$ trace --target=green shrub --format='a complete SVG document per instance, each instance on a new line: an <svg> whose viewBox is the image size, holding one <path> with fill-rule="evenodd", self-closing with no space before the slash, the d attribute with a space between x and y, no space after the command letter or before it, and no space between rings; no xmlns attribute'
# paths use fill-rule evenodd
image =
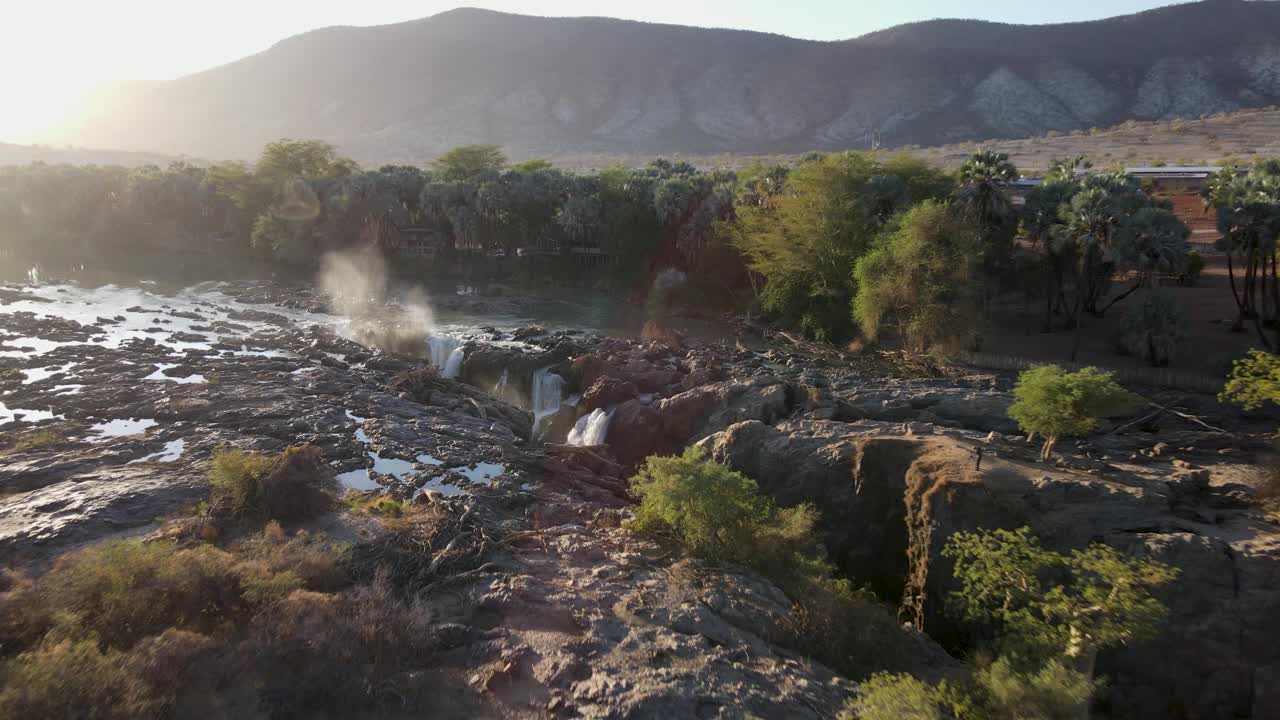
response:
<svg viewBox="0 0 1280 720"><path fill-rule="evenodd" d="M907 348L920 353L936 348L941 351L954 350L971 343L977 329L983 282L981 263L983 247L979 228L965 219L949 205L938 202L925 202L909 210L898 220L896 228L878 238L872 250L857 261L853 270L857 288L850 310L867 338L876 339L886 326L894 326Z"/></svg>
<svg viewBox="0 0 1280 720"><path fill-rule="evenodd" d="M1254 349L1244 358L1235 361L1232 370L1220 399L1226 402L1233 402L1249 410L1255 410L1269 403L1280 404L1280 355Z"/></svg>
<svg viewBox="0 0 1280 720"><path fill-rule="evenodd" d="M257 501L259 484L271 466L271 460L267 455L232 449L219 449L214 451L209 479L214 503L234 514L244 514L253 510Z"/></svg>
<svg viewBox="0 0 1280 720"><path fill-rule="evenodd" d="M1039 720L1073 720L1087 716L1087 709L1093 695L1100 685L1083 673L1075 670L1056 660L1047 662L1039 670L1020 673L1008 659L1000 658L987 667L979 669L975 676L977 703L986 711L982 716L991 720L1021 720L1032 718Z"/></svg>
<svg viewBox="0 0 1280 720"><path fill-rule="evenodd" d="M20 439L11 446L7 452L25 452L57 446L65 442L64 436L52 430L45 429L37 431Z"/></svg>
<svg viewBox="0 0 1280 720"><path fill-rule="evenodd" d="M365 586L350 587L349 552L345 546L300 532L290 537L274 522L259 536L224 551L205 545L184 550L167 543L123 539L63 555L43 577L31 579L11 573L0 574L0 653L8 657L0 667L0 718L103 719L193 717L257 717L268 697L271 717L369 716L367 711L428 709L433 687L423 679L437 642L429 626L433 615L423 602L397 594L381 571Z"/></svg>
<svg viewBox="0 0 1280 720"><path fill-rule="evenodd" d="M144 636L160 633L167 628L207 629L240 610L239 578L231 555L208 545L178 552L172 545L130 539L110 542L64 555L38 583L41 595L52 611L55 628L75 636L96 636L106 647L128 648Z"/></svg>
<svg viewBox="0 0 1280 720"><path fill-rule="evenodd" d="M708 459L702 449L692 446L679 457L650 457L631 483L641 501L630 527L704 559L736 563L750 568L773 581L792 599L792 607L775 629L776 642L817 659L853 677L861 677L878 668L908 666L916 647L889 611L871 594L858 589L848 580L835 577L831 564L824 559L814 534L818 515L809 505L783 509L759 493L755 481Z"/></svg>
<svg viewBox="0 0 1280 720"><path fill-rule="evenodd" d="M244 568L252 566L256 575L288 573L300 580L302 589L324 592L332 592L348 587L351 583L350 565L352 548L346 544L333 541L301 531L289 538L282 537L283 531L278 535L269 526L261 539L254 540L237 549L236 555L242 558L239 567Z"/></svg>
<svg viewBox="0 0 1280 720"><path fill-rule="evenodd" d="M679 457L650 457L631 481L631 488L641 498L631 528L678 545L693 555L715 561L729 561L749 566L786 585L787 575L811 575L813 561L810 556L815 544L813 537L817 514L810 505L783 509L761 494L754 480L707 459L705 450L691 446Z"/></svg>
<svg viewBox="0 0 1280 720"><path fill-rule="evenodd" d="M1205 261L1203 256L1197 251L1193 250L1188 252L1184 260L1180 273L1181 280L1187 284L1193 286L1197 284L1203 272L1205 265Z"/></svg>
<svg viewBox="0 0 1280 720"><path fill-rule="evenodd" d="M792 608L779 624L779 634L775 639L779 644L818 660L853 679L863 678L876 671L910 667L918 658L919 646L917 641L903 630L890 608L878 602L873 594L857 589L849 580L826 577L817 577L791 586Z"/></svg>
<svg viewBox="0 0 1280 720"><path fill-rule="evenodd" d="M146 688L147 702L152 711L149 718L215 718L256 717L260 699L250 684L236 681L237 668L227 661L232 655L233 648L225 640L182 630L170 629L141 641L124 657L129 672L141 686Z"/></svg>
<svg viewBox="0 0 1280 720"><path fill-rule="evenodd" d="M334 501L330 491L334 486L334 476L317 448L308 445L289 449L275 458L233 449L215 450L210 475L213 508L220 513L236 516L249 516L286 521L303 521L331 509Z"/></svg>
<svg viewBox="0 0 1280 720"><path fill-rule="evenodd" d="M859 696L851 701L840 715L838 720L943 720L966 717L970 709L963 694L944 682L934 686L907 674L878 673L859 685Z"/></svg>
<svg viewBox="0 0 1280 720"><path fill-rule="evenodd" d="M421 704L414 701L431 689L407 670L428 670L434 637L428 628L433 617L428 607L417 600L404 598L396 593L384 573L371 582L336 595L299 591L272 605L255 619L248 638L241 646L242 661L251 669L259 684L282 702L282 716L312 717L320 710L329 715L350 716L359 708L385 706L401 709Z"/></svg>
<svg viewBox="0 0 1280 720"><path fill-rule="evenodd" d="M3 670L4 686L0 693L0 717L17 719L26 718L49 720L129 720L151 716L154 709L147 690L128 669L121 654L112 650L102 651L94 641L62 640L24 652L6 663Z"/></svg>
<svg viewBox="0 0 1280 720"><path fill-rule="evenodd" d="M281 600L289 595L294 591L303 588L303 581L295 573L287 571L281 572L255 572L252 565L242 575L240 579L242 594L246 601L254 605L264 606Z"/></svg>
<svg viewBox="0 0 1280 720"><path fill-rule="evenodd" d="M1167 366L1186 337L1186 318L1180 307L1167 292L1158 289L1147 292L1141 304L1128 310L1122 319L1118 334L1115 338L1116 349L1121 353L1139 357L1150 365L1160 367Z"/></svg>
<svg viewBox="0 0 1280 720"><path fill-rule="evenodd" d="M1056 661L1048 662L1038 670L1019 672L1008 660L1001 658L988 666L980 668L966 682L955 684L944 680L935 685L906 674L880 673L860 684L858 697L849 702L839 720L1072 720L1087 716L1088 703L1099 686L1086 676Z"/></svg>
<svg viewBox="0 0 1280 720"><path fill-rule="evenodd" d="M35 581L20 580L0 596L0 610L38 599L33 609L7 618L1 624L6 640L19 647L29 645L48 629L63 637L94 637L108 647L125 649L143 638L173 628L210 633L226 622L240 622L262 606L281 600L295 589L335 590L349 585L349 550L344 546L303 535L284 541L255 540L230 553L204 544L184 550L163 542L145 542L135 539L108 542L64 555L44 576Z"/></svg>
<svg viewBox="0 0 1280 720"><path fill-rule="evenodd" d="M16 649L28 647L37 642L52 625L50 610L40 597L35 581L26 576L7 569L0 569L0 655L13 653Z"/></svg>
<svg viewBox="0 0 1280 720"><path fill-rule="evenodd" d="M396 499L385 495L379 495L371 498L353 494L344 499L344 503L351 511L378 516L397 518L401 517L409 510L409 503L405 501Z"/></svg>

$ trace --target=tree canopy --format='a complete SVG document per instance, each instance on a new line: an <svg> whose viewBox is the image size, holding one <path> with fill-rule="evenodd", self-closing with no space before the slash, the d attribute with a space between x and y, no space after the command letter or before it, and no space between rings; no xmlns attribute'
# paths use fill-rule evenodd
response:
<svg viewBox="0 0 1280 720"><path fill-rule="evenodd" d="M764 308L819 339L840 340L852 333L849 310L855 291L852 269L855 262L871 249L876 238L899 213L924 200L945 198L952 188L952 181L943 173L910 156L885 157L872 154L841 153L810 158L787 173L765 170L739 193L735 221L724 226L723 232L746 256L753 269L764 277L766 283L761 299Z"/></svg>
<svg viewBox="0 0 1280 720"><path fill-rule="evenodd" d="M432 161L431 165L433 174L439 182L463 182L473 180L487 173L497 173L507 164L506 156L498 146L477 144L457 147L449 151ZM546 169L535 165L534 170Z"/></svg>
<svg viewBox="0 0 1280 720"><path fill-rule="evenodd" d="M854 270L856 293L853 304L853 315L866 337L876 339L884 323L893 323L912 349L923 352L931 347L958 347L976 332L982 286L981 254L982 238L978 230L959 217L955 208L937 201L927 201L910 209L893 223L894 227L876 241L872 250L857 261Z"/></svg>
<svg viewBox="0 0 1280 720"><path fill-rule="evenodd" d="M1118 386L1111 374L1091 367L1068 373L1058 366L1049 365L1022 372L1014 389L1015 401L1007 413L1025 432L1044 435L1046 440L1042 453L1042 461L1049 458L1060 436L1086 434L1097 427L1101 418L1128 410L1136 405L1140 398Z"/></svg>
<svg viewBox="0 0 1280 720"><path fill-rule="evenodd" d="M1253 350L1244 358L1236 361L1222 394L1223 400L1237 403L1246 409L1255 410L1269 403L1280 404L1280 356L1259 350Z"/></svg>
<svg viewBox="0 0 1280 720"><path fill-rule="evenodd" d="M1178 570L1160 562L1126 557L1110 546L1097 544L1065 554L1045 549L1026 527L1011 531L1000 529L952 535L944 549L944 555L955 560L955 574L962 588L951 595L951 606L964 620L994 624L998 630L998 645L1001 652L1024 660L1041 661L1064 655L1077 663L1077 669L1092 677L1097 651L1155 636L1168 610L1152 594L1152 590L1175 580Z"/></svg>

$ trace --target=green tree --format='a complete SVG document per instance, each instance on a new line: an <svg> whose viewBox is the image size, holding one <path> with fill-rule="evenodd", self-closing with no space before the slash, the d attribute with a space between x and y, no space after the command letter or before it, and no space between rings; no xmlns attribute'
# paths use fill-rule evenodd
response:
<svg viewBox="0 0 1280 720"><path fill-rule="evenodd" d="M819 340L841 340L852 332L849 307L855 292L852 270L854 263L871 249L875 240L898 213L923 200L945 198L953 185L945 175L916 158L849 152L815 157L794 167L784 180L777 172L764 183L755 182L739 195L734 219L719 226L724 238L743 252L752 268L766 280L760 299L764 309Z"/></svg>
<svg viewBox="0 0 1280 720"><path fill-rule="evenodd" d="M1080 186L1075 173L1076 160L1068 161L1056 161L1041 183L1027 193L1021 213L1022 227L1038 252L1045 280L1041 289L1044 294L1045 312L1042 332L1052 331L1054 311L1062 312L1066 275L1072 260L1072 243L1066 223L1062 219L1062 208L1070 202Z"/></svg>
<svg viewBox="0 0 1280 720"><path fill-rule="evenodd" d="M284 139L266 144L253 170L259 178L274 182L278 182L288 178L314 178L347 176L358 171L358 166L354 161L339 155L335 146L321 140L301 140Z"/></svg>
<svg viewBox="0 0 1280 720"><path fill-rule="evenodd" d="M1007 413L1025 432L1044 435L1046 439L1041 455L1041 461L1048 461L1061 435L1086 435L1097 427L1101 418L1130 409L1138 402L1139 398L1120 387L1109 373L1091 367L1068 373L1058 366L1049 365L1022 372L1014 390L1015 401Z"/></svg>
<svg viewBox="0 0 1280 720"><path fill-rule="evenodd" d="M1226 168L1211 178L1202 192L1206 206L1216 209L1220 238L1217 244L1226 254L1230 284L1238 311L1232 330L1242 330L1245 320L1251 319L1263 345L1268 351L1277 347L1267 335L1265 327L1272 324L1276 330L1276 344L1280 343L1280 259L1277 255L1277 238L1280 233L1280 160L1270 159L1257 164L1244 175L1238 174L1234 168ZM1235 262L1240 262L1244 275L1238 283Z"/></svg>
<svg viewBox="0 0 1280 720"><path fill-rule="evenodd" d="M893 323L909 347L920 353L933 347L953 349L975 335L983 284L980 263L981 238L976 228L945 203L927 201L906 212L896 223L896 227L877 241L874 249L857 261L854 271L856 293L852 306L853 315L865 335L875 340L884 324Z"/></svg>
<svg viewBox="0 0 1280 720"><path fill-rule="evenodd" d="M432 172L436 179L443 182L461 182L473 180L486 173L497 173L507 164L507 158L497 145L474 144L454 148L432 161Z"/></svg>
<svg viewBox="0 0 1280 720"><path fill-rule="evenodd" d="M1018 178L1018 172L1005 153L984 150L974 154L963 163L958 173L959 185L957 200L972 220L981 230L983 261L986 272L990 277L997 277L1009 269L1018 219L1007 193L1008 184Z"/></svg>
<svg viewBox="0 0 1280 720"><path fill-rule="evenodd" d="M1126 557L1110 546L1096 544L1064 554L1043 548L1027 527L1013 531L1000 529L957 533L949 539L942 554L955 562L954 573L962 588L950 596L951 608L967 621L996 626L998 650L1016 660L1037 668L1059 656L1066 656L1078 671L1092 679L1098 651L1154 637L1168 611L1150 591L1175 580L1179 571L1161 562Z"/></svg>
<svg viewBox="0 0 1280 720"><path fill-rule="evenodd" d="M1257 409L1268 403L1280 404L1280 356L1257 349L1251 351L1246 357L1236 361L1221 396L1222 400L1236 403L1249 410Z"/></svg>

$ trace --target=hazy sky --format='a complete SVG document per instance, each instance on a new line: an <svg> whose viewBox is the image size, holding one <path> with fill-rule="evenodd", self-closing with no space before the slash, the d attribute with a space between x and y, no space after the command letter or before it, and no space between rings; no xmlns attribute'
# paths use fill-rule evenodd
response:
<svg viewBox="0 0 1280 720"><path fill-rule="evenodd" d="M5 0L0 11L0 87L5 95L0 107L0 140L23 141L33 136L42 126L70 112L90 88L115 80L173 78L213 66L265 49L278 40L314 28L335 25L377 25L428 16L463 4L517 13L563 16L595 15L691 25L751 29L813 39L843 39L904 22L941 17L971 17L1021 23L1040 23L1101 18L1170 4L1170 0L1075 0L1069 3L998 0L662 0L500 0L465 3L438 0Z"/></svg>

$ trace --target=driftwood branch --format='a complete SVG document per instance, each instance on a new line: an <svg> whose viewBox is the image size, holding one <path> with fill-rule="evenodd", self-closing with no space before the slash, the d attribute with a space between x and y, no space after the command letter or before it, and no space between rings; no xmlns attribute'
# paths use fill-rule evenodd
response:
<svg viewBox="0 0 1280 720"><path fill-rule="evenodd" d="M1182 412L1171 407L1148 401L1148 405L1157 409L1149 414L1125 424L1113 430L1111 434L1118 434L1134 426L1150 421L1165 413L1172 414L1199 425L1214 433L1223 434L1230 434L1225 430L1212 426L1197 416Z"/></svg>

